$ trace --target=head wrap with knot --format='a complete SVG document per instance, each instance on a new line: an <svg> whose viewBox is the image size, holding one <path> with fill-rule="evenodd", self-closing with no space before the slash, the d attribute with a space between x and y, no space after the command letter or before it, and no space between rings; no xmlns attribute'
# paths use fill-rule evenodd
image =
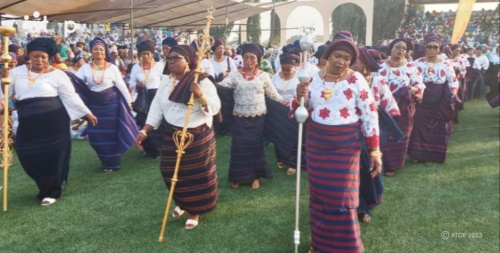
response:
<svg viewBox="0 0 500 253"><path fill-rule="evenodd" d="M382 55L378 50L374 49L368 49L367 51L370 56L379 63L381 63L383 59L382 56Z"/></svg>
<svg viewBox="0 0 500 253"><path fill-rule="evenodd" d="M282 65L295 65L299 64L300 60L300 59L299 55L290 53L283 53L285 54L281 54L279 58L281 66Z"/></svg>
<svg viewBox="0 0 500 253"><path fill-rule="evenodd" d="M326 50L326 45L322 45L320 46L319 46L317 50L314 54L314 57L318 59L318 60L321 59L321 58Z"/></svg>
<svg viewBox="0 0 500 253"><path fill-rule="evenodd" d="M16 54L12 52L8 54L10 55L12 59L17 61L17 57L18 59L17 55L18 54Z"/></svg>
<svg viewBox="0 0 500 253"><path fill-rule="evenodd" d="M364 47L358 47L359 57L360 61L364 64L369 72L375 72L379 70L380 68L380 66L376 59L375 59L369 54L369 50Z"/></svg>
<svg viewBox="0 0 500 253"><path fill-rule="evenodd" d="M263 56L263 50L261 46L257 44L253 43L249 43L241 45L242 53L243 57L246 53L250 53L256 55L258 60L258 65L260 65L262 56Z"/></svg>
<svg viewBox="0 0 500 253"><path fill-rule="evenodd" d="M174 51L184 57L190 67L190 71L184 74L184 76L180 79L178 84L174 88L169 96L169 100L174 102L187 104L189 100L191 95L190 86L194 81L194 77L196 72L197 62L198 61L197 56L195 50L191 47L187 45L180 45L172 47L170 51L171 55ZM205 72L199 76L198 82L208 77L214 84L215 82L212 76L208 76Z"/></svg>
<svg viewBox="0 0 500 253"><path fill-rule="evenodd" d="M75 57L72 59L72 63L75 64L80 60L85 58L84 57L84 56L82 51L77 51L79 52L75 53Z"/></svg>
<svg viewBox="0 0 500 253"><path fill-rule="evenodd" d="M154 42L150 40L145 40L141 42L137 45L138 56L139 54L140 56L142 52L147 51L151 52L153 55L155 52L155 46L156 46Z"/></svg>
<svg viewBox="0 0 500 253"><path fill-rule="evenodd" d="M8 52L15 53L17 53L18 50L22 48L18 45L14 44L10 44L8 47Z"/></svg>
<svg viewBox="0 0 500 253"><path fill-rule="evenodd" d="M426 45L433 42L437 43L439 45L439 49L442 50L442 41L441 37L435 34L431 33L429 33L429 34L425 36L424 41L425 45Z"/></svg>
<svg viewBox="0 0 500 253"><path fill-rule="evenodd" d="M52 57L57 54L58 50L57 45L54 39L50 38L39 37L28 43L27 48L27 52L28 54L33 51L41 51L47 53L49 57Z"/></svg>
<svg viewBox="0 0 500 253"><path fill-rule="evenodd" d="M414 49L414 47L411 39L405 38L396 38L398 39L394 39L389 45L389 48L391 52L393 48L397 43L401 42L404 42L406 46L408 52Z"/></svg>
<svg viewBox="0 0 500 253"><path fill-rule="evenodd" d="M178 45L177 39L176 41L175 39L171 37L168 37L166 38L162 41L162 45L166 45L170 47L173 47Z"/></svg>
<svg viewBox="0 0 500 253"><path fill-rule="evenodd" d="M216 41L215 39L213 46L211 48L212 51L215 52L217 48L218 47L222 45L223 47L225 43L224 42L222 39L217 39Z"/></svg>
<svg viewBox="0 0 500 253"><path fill-rule="evenodd" d="M191 70L195 70L197 66L198 61L197 57L196 52L192 47L185 45L179 45L171 48L170 53L171 55L174 51L182 56L183 56L188 63L189 67Z"/></svg>
<svg viewBox="0 0 500 253"><path fill-rule="evenodd" d="M114 60L111 55L110 52L110 50L105 40L99 37L95 37L90 43L90 47L91 53L95 46L100 45L104 47L105 51L105 61L109 62L114 64Z"/></svg>
<svg viewBox="0 0 500 253"><path fill-rule="evenodd" d="M457 43L453 44L451 44L450 47L451 51L453 51L459 48L461 48L461 45Z"/></svg>
<svg viewBox="0 0 500 253"><path fill-rule="evenodd" d="M326 50L323 56L324 59L328 59L333 52L336 51L343 51L351 55L351 60L350 65L351 65L357 60L358 56L358 52L353 40L352 37L351 33L347 31L341 31L335 35L333 40Z"/></svg>

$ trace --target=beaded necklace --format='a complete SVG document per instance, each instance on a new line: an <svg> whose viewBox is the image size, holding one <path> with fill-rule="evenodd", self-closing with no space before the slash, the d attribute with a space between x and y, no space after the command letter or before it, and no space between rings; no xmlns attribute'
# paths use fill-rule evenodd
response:
<svg viewBox="0 0 500 253"><path fill-rule="evenodd" d="M105 68L106 64L105 62L103 66L99 66L92 62L92 74L93 82L98 85L102 84L104 80L105 74ZM102 69L102 75L100 76L96 75L97 72L101 67ZM99 81L96 80L96 76L99 78L100 77Z"/></svg>
<svg viewBox="0 0 500 253"><path fill-rule="evenodd" d="M148 73L146 74L144 67L144 63L141 63L141 68L143 73L145 77L145 83L146 85L149 81L149 75L154 67L155 65L154 61L151 65L150 63L150 67Z"/></svg>
<svg viewBox="0 0 500 253"><path fill-rule="evenodd" d="M45 68L44 66L42 70L37 77L33 78L31 76L31 70L32 66L31 63L28 71L28 76L29 82L28 87L30 88L34 87L33 86L37 81L43 74L45 72Z"/></svg>
<svg viewBox="0 0 500 253"><path fill-rule="evenodd" d="M258 70L257 65L254 69L254 70L251 76L249 77L246 76L246 72L243 68L242 73L242 75L245 80L250 81L248 80L252 80L254 79L257 72L257 68Z"/></svg>

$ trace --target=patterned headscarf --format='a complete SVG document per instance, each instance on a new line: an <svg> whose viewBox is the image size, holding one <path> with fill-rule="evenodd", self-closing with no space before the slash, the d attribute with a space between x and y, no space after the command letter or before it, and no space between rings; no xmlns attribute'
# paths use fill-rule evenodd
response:
<svg viewBox="0 0 500 253"><path fill-rule="evenodd" d="M299 64L300 60L300 58L298 55L290 53L283 53L285 54L281 54L279 58L281 66L282 65L294 65Z"/></svg>
<svg viewBox="0 0 500 253"><path fill-rule="evenodd" d="M393 48L397 43L402 42L404 42L406 45L408 51L412 50L414 49L413 44L411 40L412 39L400 38L396 38L398 39L394 39L389 45L389 46L391 52Z"/></svg>
<svg viewBox="0 0 500 253"><path fill-rule="evenodd" d="M223 47L225 43L224 42L222 39L218 39L216 40L215 41L212 47L211 48L212 51L215 52L217 48L218 47L222 45Z"/></svg>
<svg viewBox="0 0 500 253"><path fill-rule="evenodd" d="M99 37L95 37L90 43L90 48L91 52L92 50L95 46L100 45L104 47L105 51L105 61L109 62L114 64L115 61L111 55L110 50L105 40Z"/></svg>
<svg viewBox="0 0 500 253"><path fill-rule="evenodd" d="M379 70L380 69L380 65L378 64L377 60L372 57L368 51L370 51L364 47L358 47L360 61L364 64L366 65L366 67L369 72L375 72Z"/></svg>
<svg viewBox="0 0 500 253"><path fill-rule="evenodd" d="M335 51L343 51L349 53L351 56L351 60L350 65L351 65L357 60L358 56L358 52L353 40L352 37L351 33L347 31L342 31L340 32L334 36L334 38L332 42L328 47L323 55L323 58L326 59Z"/></svg>
<svg viewBox="0 0 500 253"><path fill-rule="evenodd" d="M440 51L441 50L443 49L442 45L442 41L441 37L435 34L431 33L429 33L426 37L425 35L424 41L425 45L426 45L432 42L436 42L439 46Z"/></svg>

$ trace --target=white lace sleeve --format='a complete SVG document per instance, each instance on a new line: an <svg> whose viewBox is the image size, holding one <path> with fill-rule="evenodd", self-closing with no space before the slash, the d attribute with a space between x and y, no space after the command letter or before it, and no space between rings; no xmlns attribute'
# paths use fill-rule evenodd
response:
<svg viewBox="0 0 500 253"><path fill-rule="evenodd" d="M216 87L215 86L207 77L200 82L202 89L203 94L205 94L207 101L208 112L206 111L202 108L202 112L206 114L207 115L213 116L217 114L220 110L221 106L221 102L218 96Z"/></svg>
<svg viewBox="0 0 500 253"><path fill-rule="evenodd" d="M261 80L263 81L263 85L266 95L266 96L275 101L282 103L285 103L289 101L287 101L278 93L276 88L275 87L272 83L271 79L267 73L263 72L264 73L260 75Z"/></svg>

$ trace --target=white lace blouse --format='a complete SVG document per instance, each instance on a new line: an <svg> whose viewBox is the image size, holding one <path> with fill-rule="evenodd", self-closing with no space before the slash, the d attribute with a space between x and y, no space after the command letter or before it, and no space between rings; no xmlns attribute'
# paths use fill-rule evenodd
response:
<svg viewBox="0 0 500 253"><path fill-rule="evenodd" d="M114 86L121 92L128 104L132 102L131 95L125 83L117 66L112 64L104 70L99 70L95 71L95 78L100 79L103 74L104 76L103 83L99 84L95 83L92 68L89 64L84 64L78 71L76 75L85 82L86 82L92 92L99 92L105 90Z"/></svg>
<svg viewBox="0 0 500 253"><path fill-rule="evenodd" d="M287 103L288 101L284 99L277 91L267 73L262 71L251 80L247 80L237 71L233 71L223 80L218 84L225 87L234 88L234 98L235 104L233 112L233 115L241 117L254 117L263 115L267 113L267 110L265 100L265 96L267 96L271 99L281 103Z"/></svg>
<svg viewBox="0 0 500 253"><path fill-rule="evenodd" d="M164 117L169 124L179 127L184 127L185 117L187 113L187 105L183 103L179 103L169 100L170 94L174 87L171 85L178 85L178 80L172 79L167 75L162 75L161 84L151 104L146 123L157 129L160 125ZM207 77L199 83L202 89L203 94L207 97L207 101L208 113L195 98L194 104L188 124L188 128L195 128L203 124L207 124L208 127L212 127L213 117L215 115L220 111L221 103L215 86Z"/></svg>
<svg viewBox="0 0 500 253"><path fill-rule="evenodd" d="M32 79L37 78L35 83L31 85L29 83L27 65L22 65L12 70L10 74L11 74L12 83L10 88L13 95L20 101L31 98L50 97L54 97L59 96L69 116L73 120L78 119L84 116L90 112L76 92L70 79L63 71L56 69L48 73L40 74L32 72L30 74Z"/></svg>

